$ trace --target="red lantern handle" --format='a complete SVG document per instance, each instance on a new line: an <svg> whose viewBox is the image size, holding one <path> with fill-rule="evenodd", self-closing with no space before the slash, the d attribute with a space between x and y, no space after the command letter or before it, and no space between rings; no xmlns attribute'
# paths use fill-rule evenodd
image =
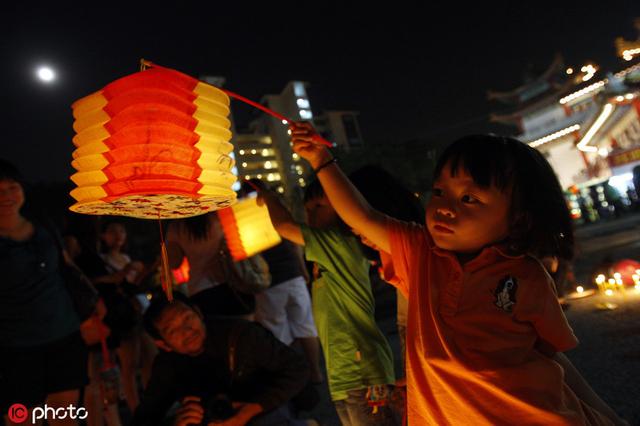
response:
<svg viewBox="0 0 640 426"><path fill-rule="evenodd" d="M288 118L283 115L247 98L235 93L228 90L221 88L217 88L229 96L261 110L266 113L274 117L283 121L283 124L288 124L293 127L297 127L298 123ZM312 141L317 144L321 144L329 147L333 147L332 143L323 138L316 133L312 137Z"/></svg>
<svg viewBox="0 0 640 426"><path fill-rule="evenodd" d="M264 106L258 103L231 91L222 88L218 88L230 97L236 99L262 111L284 122L282 123L290 125L288 126L296 127L299 123L289 119L283 115ZM321 144L331 148L333 144L320 136L317 133L312 136L312 141L317 144ZM141 63L141 68L151 67L164 68L142 58Z"/></svg>

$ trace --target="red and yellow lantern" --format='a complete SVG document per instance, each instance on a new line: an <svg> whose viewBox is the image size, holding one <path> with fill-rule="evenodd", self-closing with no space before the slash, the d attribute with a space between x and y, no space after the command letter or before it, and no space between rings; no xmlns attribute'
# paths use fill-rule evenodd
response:
<svg viewBox="0 0 640 426"><path fill-rule="evenodd" d="M228 247L234 261L245 259L280 243L281 239L272 224L266 205L258 206L256 197L248 197L241 200L229 208L219 210L218 213Z"/></svg>
<svg viewBox="0 0 640 426"><path fill-rule="evenodd" d="M78 171L70 178L78 186L70 193L77 202L70 209L79 213L105 215L121 215L142 218L179 218L197 215L229 206L235 201L236 196L231 187L237 178L232 173L233 161L229 154L233 148L230 143L229 98L223 91L177 71L161 67L153 67L112 82L101 90L77 101L72 105L76 135L73 139L75 147L72 165Z"/></svg>

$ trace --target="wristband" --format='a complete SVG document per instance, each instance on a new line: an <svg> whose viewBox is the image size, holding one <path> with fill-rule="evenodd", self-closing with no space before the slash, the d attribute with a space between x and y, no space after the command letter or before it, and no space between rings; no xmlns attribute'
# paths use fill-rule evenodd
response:
<svg viewBox="0 0 640 426"><path fill-rule="evenodd" d="M314 173L317 174L323 169L328 166L332 164L337 162L337 158L335 157L332 158L321 165L318 168L314 169Z"/></svg>

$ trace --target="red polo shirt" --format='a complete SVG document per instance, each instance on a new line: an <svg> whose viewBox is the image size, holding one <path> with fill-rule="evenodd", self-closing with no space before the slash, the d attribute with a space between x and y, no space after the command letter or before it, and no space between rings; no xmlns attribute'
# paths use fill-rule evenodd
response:
<svg viewBox="0 0 640 426"><path fill-rule="evenodd" d="M551 278L537 260L528 256L512 256L497 246L486 248L474 259L461 266L453 253L436 247L425 227L389 219L388 226L391 248L391 257L383 255L384 270L387 278L408 296L407 355L408 416L411 425L553 425L610 424L608 420L580 401L564 382L564 372L560 365L550 358L551 353L565 351L574 347L577 341L558 303Z"/></svg>

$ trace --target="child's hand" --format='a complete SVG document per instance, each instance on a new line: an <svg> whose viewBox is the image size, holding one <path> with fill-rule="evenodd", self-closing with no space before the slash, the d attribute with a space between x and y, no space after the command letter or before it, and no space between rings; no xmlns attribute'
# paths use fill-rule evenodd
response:
<svg viewBox="0 0 640 426"><path fill-rule="evenodd" d="M290 126L293 149L296 153L309 162L314 170L331 159L332 155L324 145L314 142L314 136L318 136L316 130L308 123L305 122L301 123L297 123Z"/></svg>

